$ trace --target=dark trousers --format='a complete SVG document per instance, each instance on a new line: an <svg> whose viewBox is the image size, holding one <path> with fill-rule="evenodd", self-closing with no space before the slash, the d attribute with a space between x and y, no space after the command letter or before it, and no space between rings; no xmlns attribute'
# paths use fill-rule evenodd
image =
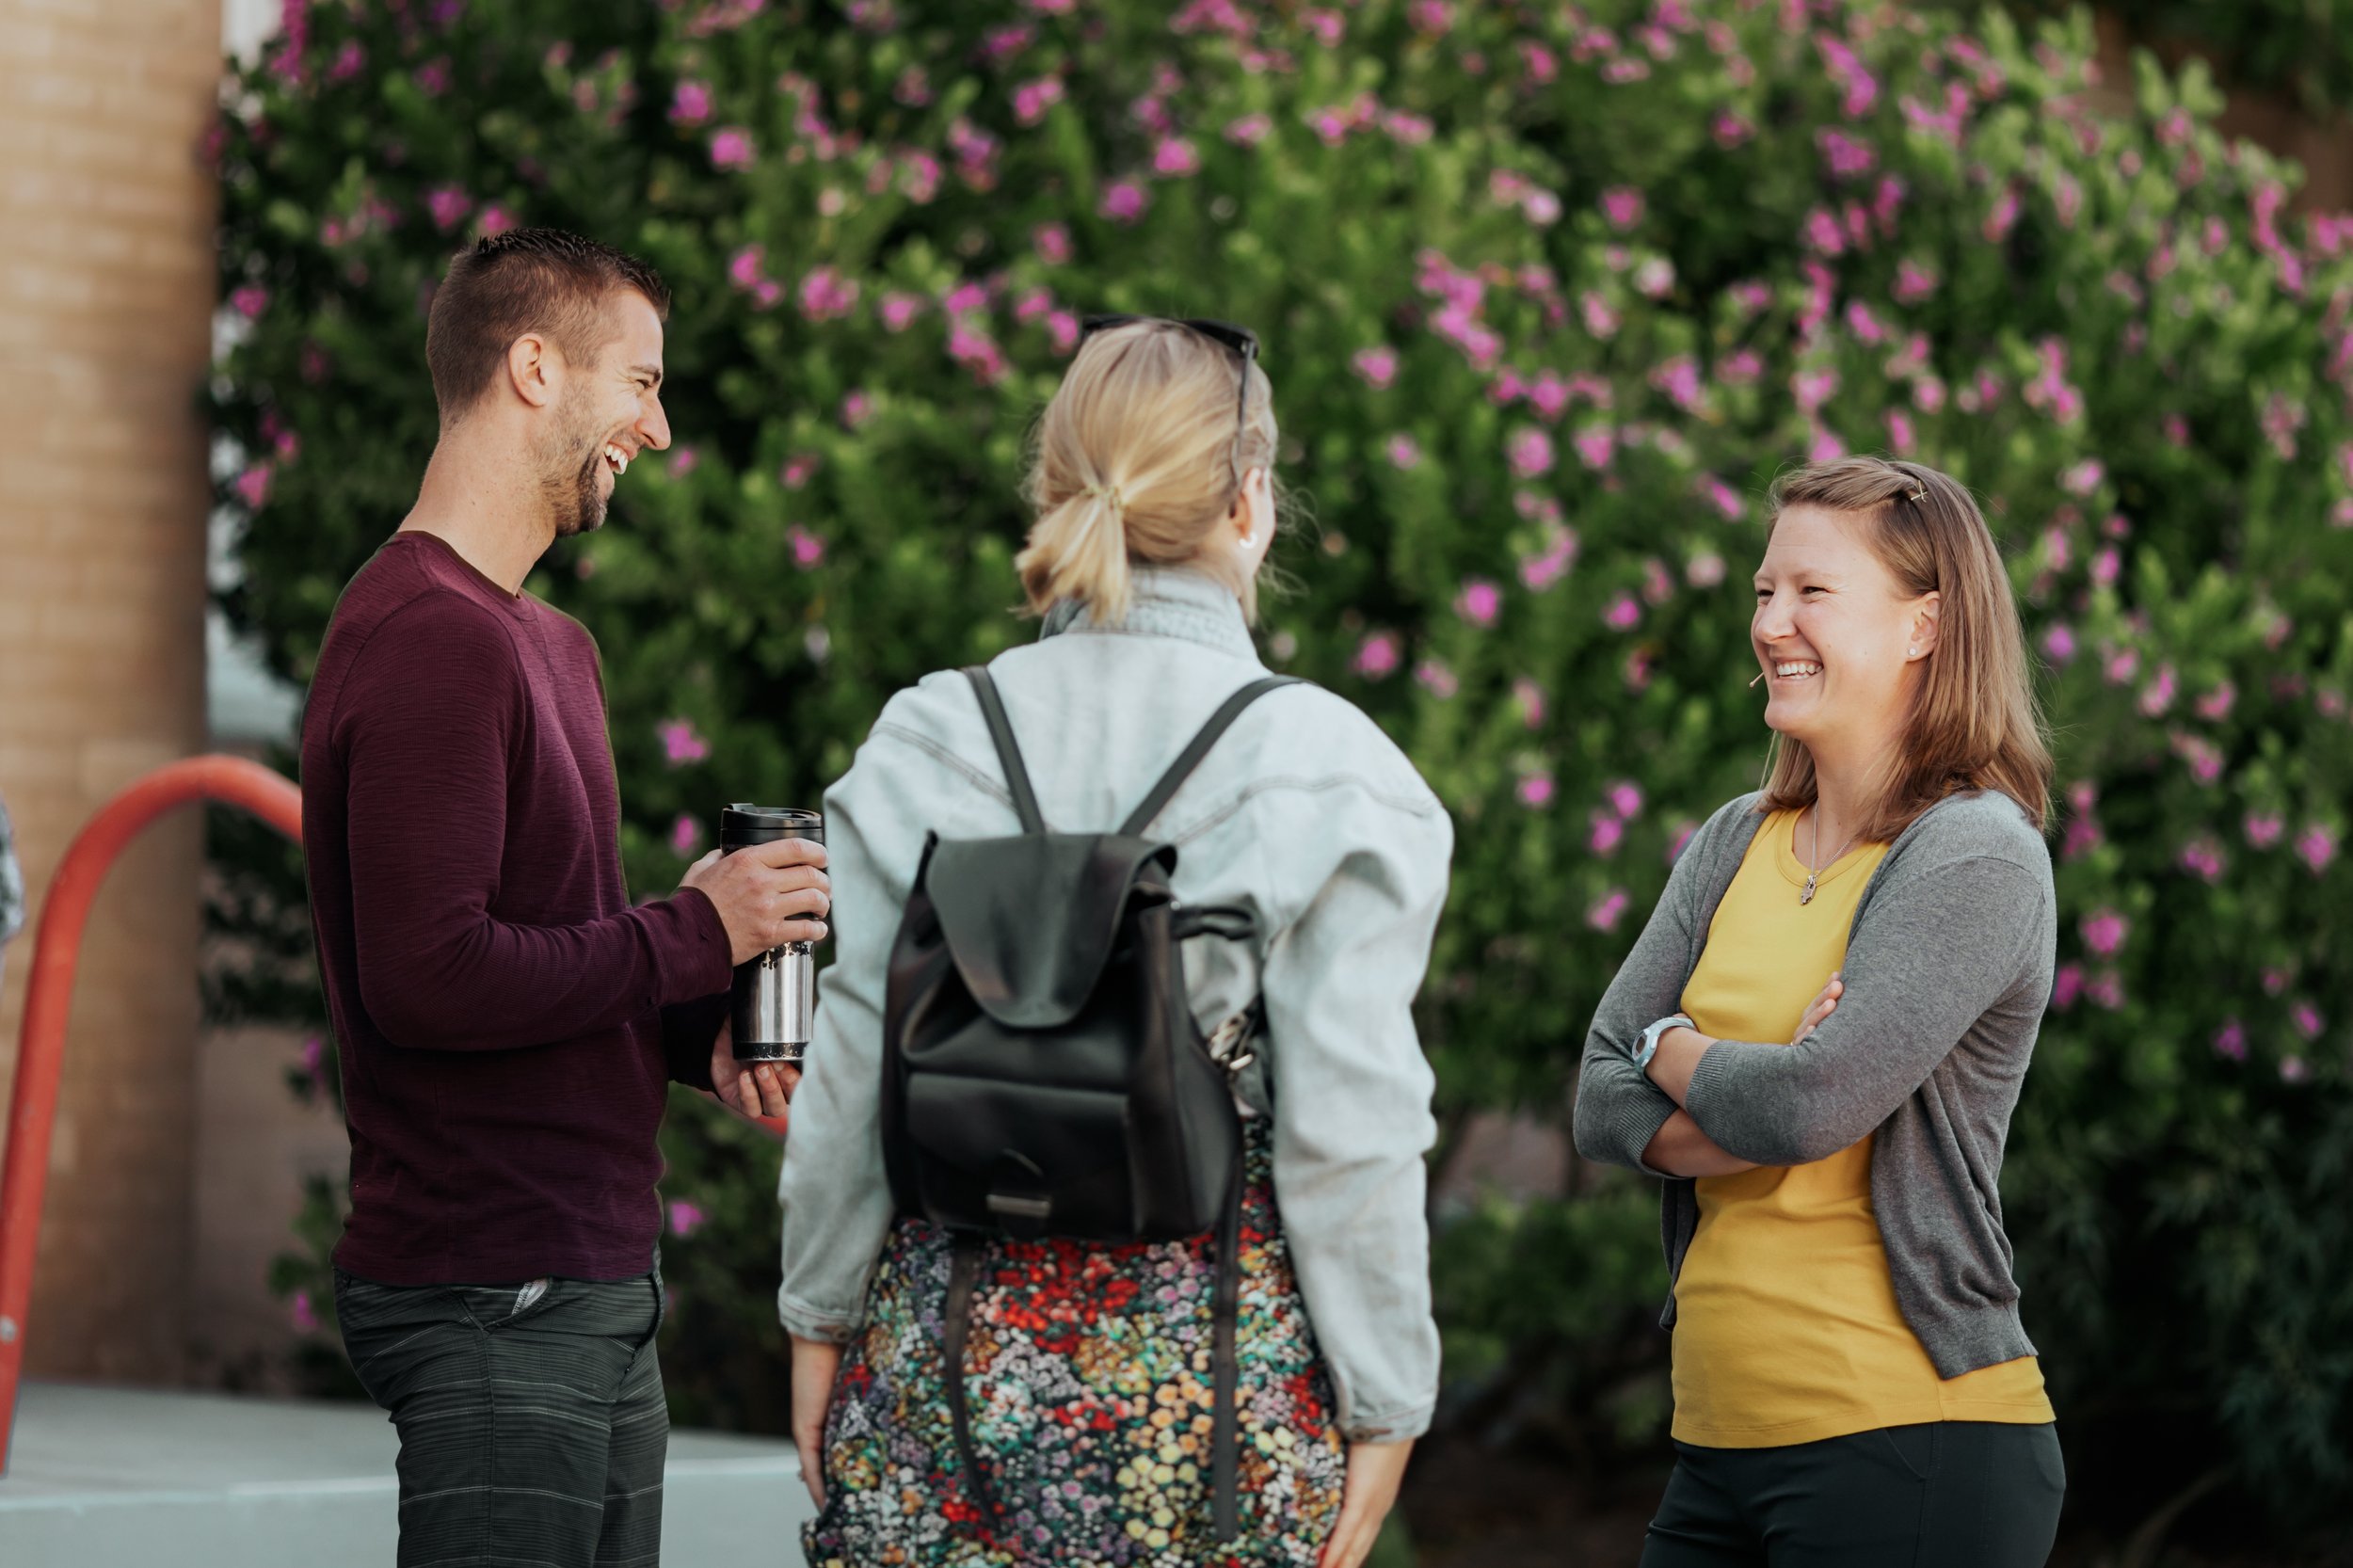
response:
<svg viewBox="0 0 2353 1568"><path fill-rule="evenodd" d="M2054 1426L1945 1422L1882 1429L1806 1444L1747 1450L1677 1445L1678 1461L1647 1537L1641 1568L2041 1568L2054 1542L2066 1482Z"/></svg>
<svg viewBox="0 0 2353 1568"><path fill-rule="evenodd" d="M664 1311L659 1271L634 1279L603 1283L561 1279L499 1286L390 1287L336 1272L335 1300L345 1348L360 1380L399 1432L399 1568L492 1563L507 1568L638 1568L658 1562L668 1416L653 1343Z"/></svg>

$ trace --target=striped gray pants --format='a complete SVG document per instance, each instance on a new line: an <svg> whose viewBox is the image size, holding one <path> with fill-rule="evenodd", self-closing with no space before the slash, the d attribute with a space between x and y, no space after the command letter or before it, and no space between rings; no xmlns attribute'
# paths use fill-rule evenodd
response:
<svg viewBox="0 0 2353 1568"><path fill-rule="evenodd" d="M359 1379L399 1432L399 1568L640 1568L659 1562L662 1490L669 1419L653 1342L664 1310L658 1267L649 1274L614 1283L556 1279L521 1285L393 1287L335 1272L335 1303L344 1345Z"/></svg>

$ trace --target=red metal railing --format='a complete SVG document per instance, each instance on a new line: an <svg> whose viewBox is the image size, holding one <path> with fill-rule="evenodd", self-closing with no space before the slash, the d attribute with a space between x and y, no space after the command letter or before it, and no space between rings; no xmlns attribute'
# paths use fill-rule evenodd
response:
<svg viewBox="0 0 2353 1568"><path fill-rule="evenodd" d="M122 792L90 821L69 847L47 891L35 937L9 1115L5 1169L0 1171L0 1474L5 1474L16 1405L68 1015L83 930L104 875L128 841L159 814L191 801L211 800L244 808L298 841L302 802L296 785L259 763L221 755L185 760L158 769Z"/></svg>

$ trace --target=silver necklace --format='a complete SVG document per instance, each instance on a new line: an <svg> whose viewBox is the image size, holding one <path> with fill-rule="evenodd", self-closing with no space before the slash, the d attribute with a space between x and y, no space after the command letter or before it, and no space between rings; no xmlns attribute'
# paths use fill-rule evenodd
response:
<svg viewBox="0 0 2353 1568"><path fill-rule="evenodd" d="M1819 829L1819 808L1817 802L1811 812L1813 863L1809 868L1809 873L1802 888L1799 901L1801 906L1809 904L1816 893L1817 882L1823 866L1818 857ZM1832 865L1851 847L1859 834L1851 835L1831 858Z"/></svg>

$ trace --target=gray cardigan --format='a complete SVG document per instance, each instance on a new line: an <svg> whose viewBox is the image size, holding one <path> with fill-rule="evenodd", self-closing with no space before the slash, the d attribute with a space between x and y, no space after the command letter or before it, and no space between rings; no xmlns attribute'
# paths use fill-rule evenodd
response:
<svg viewBox="0 0 2353 1568"><path fill-rule="evenodd" d="M1770 1166L1813 1162L1875 1133L1871 1192L1901 1311L1944 1379L2035 1352L2021 1322L1996 1182L2008 1128L2053 984L2057 909L2047 847L2022 809L2005 794L1979 792L1951 796L1925 813L1894 842L1865 888L1852 920L1839 1007L1802 1045L1721 1040L1705 1051L1689 1085L1686 1108L1712 1142L1737 1158ZM1577 1147L1587 1158L1643 1170L1641 1155L1676 1105L1635 1066L1629 1051L1647 1024L1676 1013L1718 905L1763 821L1752 793L1721 807L1689 842L1650 920L1601 1001L1585 1047L1574 1119ZM1692 1180L1665 1178L1661 1225L1672 1278L1677 1275L1699 1218ZM1672 1288L1662 1322L1675 1320Z"/></svg>

